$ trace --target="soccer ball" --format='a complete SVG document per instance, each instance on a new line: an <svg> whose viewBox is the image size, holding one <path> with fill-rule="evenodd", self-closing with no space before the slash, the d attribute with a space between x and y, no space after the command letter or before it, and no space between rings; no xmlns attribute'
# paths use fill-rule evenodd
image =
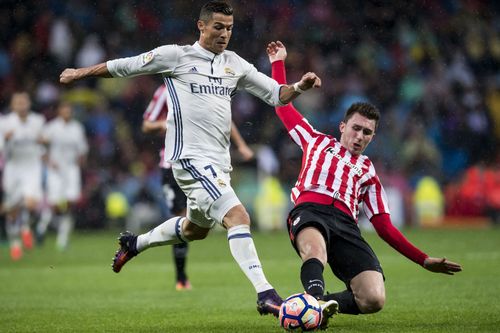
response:
<svg viewBox="0 0 500 333"><path fill-rule="evenodd" d="M288 331L311 331L318 328L322 319L322 311L319 302L312 296L306 293L298 293L290 296L282 303L279 314L279 319L281 327Z"/></svg>

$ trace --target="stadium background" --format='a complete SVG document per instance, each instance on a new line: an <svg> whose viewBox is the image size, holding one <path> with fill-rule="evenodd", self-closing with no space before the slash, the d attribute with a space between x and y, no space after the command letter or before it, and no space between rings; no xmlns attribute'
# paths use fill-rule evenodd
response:
<svg viewBox="0 0 500 333"><path fill-rule="evenodd" d="M272 40L282 40L288 48L288 80L293 83L304 71L315 71L323 79L323 88L300 97L295 104L319 130L338 135L338 125L346 108L354 101L367 100L377 105L382 113L382 120L375 139L367 151L391 196L397 204L398 224L434 223L433 218L457 216L472 223L498 220L500 205L500 23L497 3L493 1L414 1L389 3L380 1L232 1L235 11L235 28L229 47L265 73L271 73L264 47ZM51 119L54 115L54 105L60 98L75 103L77 118L84 123L91 148L84 174L84 191L77 223L78 228L104 228L114 224L120 226L130 217L152 223L161 212L157 204L161 201L160 176L157 164L162 138L144 135L140 132L143 111L161 80L159 76L145 76L127 80L88 79L65 88L58 83L59 73L66 67L90 66L108 59L139 54L162 44L190 44L198 39L196 21L202 1L92 1L86 0L4 1L0 5L0 111L6 114L10 96L14 91L26 89L34 99L33 109ZM288 204L288 192L298 173L300 152L287 136L272 109L253 96L239 94L233 102L233 117L244 137L258 153L255 161L243 163L234 155L234 187L261 228L276 228L283 225ZM418 212L438 212L423 220Z"/></svg>

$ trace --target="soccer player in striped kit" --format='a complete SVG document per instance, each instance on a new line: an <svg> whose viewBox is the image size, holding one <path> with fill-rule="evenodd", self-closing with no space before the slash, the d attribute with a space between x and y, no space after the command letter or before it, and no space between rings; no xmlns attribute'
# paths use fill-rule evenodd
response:
<svg viewBox="0 0 500 333"><path fill-rule="evenodd" d="M230 185L231 166L229 148L231 125L231 100L237 90L244 90L258 97L270 105L284 105L299 95L291 85L280 85L274 80L256 70L254 66L233 52L226 49L232 33L234 19L232 7L224 1L210 1L202 7L197 25L200 39L192 45L164 45L138 56L113 60L86 68L66 69L60 74L60 83L68 83L87 77L128 77L145 74L162 74L169 94L168 102L167 131L165 143L165 158L171 163L175 179L188 198L187 217L173 217L149 232L138 236L124 232L119 239L120 247L114 258L113 269L118 272L124 264L139 253L153 246L167 245L204 239L216 222L227 228L229 247L233 257L257 291L257 308L260 313L278 315L282 300L265 276L251 236L249 215ZM301 80L320 80L314 73L306 73Z"/></svg>
<svg viewBox="0 0 500 333"><path fill-rule="evenodd" d="M392 225L387 201L384 189L369 158L362 153L374 137L380 115L376 107L368 103L354 103L346 112L340 127L341 136L339 140L332 136L316 131L300 113L291 104L276 108L276 113L287 129L290 136L303 152L302 165L296 184L291 193L291 198L296 207L289 213L287 226L292 244L302 260L300 277L305 291L323 301L334 301L338 303L338 312L350 314L373 313L381 310L385 301L385 292L383 271L375 253L362 237L357 222L360 204L363 204L364 211L380 237L406 257L430 271L451 274L461 271L461 266L446 259L430 257L412 244ZM281 42L268 44L267 52L272 66L272 77L282 84L286 82L284 62L287 51ZM342 292L324 295L323 269L327 262L335 275L346 284L347 289ZM295 84L295 88L298 92L310 88L313 82L304 81ZM327 321L321 326L326 327Z"/></svg>
<svg viewBox="0 0 500 333"><path fill-rule="evenodd" d="M168 112L168 106L167 101L168 93L165 85L161 85L156 90L143 115L143 120L142 129L144 133L157 133L165 135L166 131L166 120ZM172 171L171 164L164 160L164 147L160 152L160 167L162 170L162 180L164 193L168 208L174 216L186 216L186 204L187 198L176 182ZM191 284L185 271L185 267L188 248L188 243L180 243L172 245L173 254L176 270L176 291L191 290ZM244 161L251 159L254 155L252 150L248 146L240 134L234 123L232 123L231 134L231 139L236 145Z"/></svg>

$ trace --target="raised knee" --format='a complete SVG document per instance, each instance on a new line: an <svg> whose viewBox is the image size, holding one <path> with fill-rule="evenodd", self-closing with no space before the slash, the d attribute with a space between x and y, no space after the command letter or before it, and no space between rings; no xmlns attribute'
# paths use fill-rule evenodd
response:
<svg viewBox="0 0 500 333"><path fill-rule="evenodd" d="M202 240L206 238L208 234L208 232L206 233L202 233L195 235L195 238L193 239L198 240Z"/></svg>
<svg viewBox="0 0 500 333"><path fill-rule="evenodd" d="M374 313L378 312L378 311L382 310L383 307L385 303L385 295L381 294L371 294L373 295L368 295L357 300L358 306L361 312L365 314Z"/></svg>
<svg viewBox="0 0 500 333"><path fill-rule="evenodd" d="M190 241L201 240L206 238L208 234L208 232L201 232L197 230L198 231L185 230L184 233L184 237Z"/></svg>
<svg viewBox="0 0 500 333"><path fill-rule="evenodd" d="M206 228L202 228L195 225L196 224L190 223L189 222L183 226L183 235L187 240L192 241L197 240L201 240L206 238L210 230L210 229Z"/></svg>

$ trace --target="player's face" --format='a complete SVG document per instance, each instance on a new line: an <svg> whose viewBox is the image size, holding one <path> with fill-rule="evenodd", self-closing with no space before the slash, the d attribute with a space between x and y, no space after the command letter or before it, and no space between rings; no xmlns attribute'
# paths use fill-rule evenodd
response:
<svg viewBox="0 0 500 333"><path fill-rule="evenodd" d="M375 135L375 128L376 124L375 120L371 120L363 116L358 113L354 113L347 123L341 122L340 127L341 136L340 143L353 155L361 155Z"/></svg>
<svg viewBox="0 0 500 333"><path fill-rule="evenodd" d="M199 42L202 47L216 54L222 53L227 47L232 33L233 25L233 15L225 15L221 13L214 13L211 19L207 22L200 20L198 22L198 28L200 31L200 38Z"/></svg>
<svg viewBox="0 0 500 333"><path fill-rule="evenodd" d="M11 103L11 109L14 113L15 111L19 116L23 117L27 115L28 114L31 107L31 103L29 95L25 93L17 93L12 96Z"/></svg>
<svg viewBox="0 0 500 333"><path fill-rule="evenodd" d="M64 104L60 106L58 111L60 116L63 120L68 121L71 119L72 113L72 109L70 105Z"/></svg>

